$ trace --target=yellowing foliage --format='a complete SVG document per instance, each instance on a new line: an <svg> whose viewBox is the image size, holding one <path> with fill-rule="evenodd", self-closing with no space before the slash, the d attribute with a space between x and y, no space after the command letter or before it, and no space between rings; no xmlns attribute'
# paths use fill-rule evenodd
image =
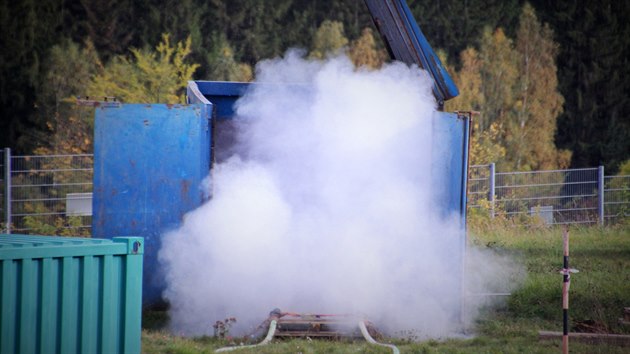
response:
<svg viewBox="0 0 630 354"><path fill-rule="evenodd" d="M118 56L112 59L93 79L88 91L89 96L96 97L114 96L119 100L125 102L166 103L185 103L184 91L188 81L192 79L192 75L199 65L185 63L185 59L190 53L191 40L189 36L185 42L179 42L174 46L170 44L169 34L163 34L161 42L157 45L156 52L148 50L130 49L133 57L130 59L124 56Z"/></svg>
<svg viewBox="0 0 630 354"><path fill-rule="evenodd" d="M385 61L386 57L386 53L382 50L378 50L372 30L370 28L366 28L362 31L362 35L351 44L348 54L357 69L363 67L370 69L376 69L381 67Z"/></svg>
<svg viewBox="0 0 630 354"><path fill-rule="evenodd" d="M336 21L324 20L314 35L311 51L309 57L315 59L323 59L329 54L338 52L348 44L348 39L345 37L343 23Z"/></svg>
<svg viewBox="0 0 630 354"><path fill-rule="evenodd" d="M554 142L557 118L562 111L563 98L558 90L557 68L555 63L558 49L549 26L540 24L531 5L525 4L522 11L516 41L509 38L501 28L494 30L485 28L479 50L468 48L461 53L461 69L457 72L451 71L460 90L460 96L449 102L446 108L450 110L469 110L482 112L475 122L475 131L472 138L471 159L473 164L483 164L494 162L504 169L529 170L564 168L568 166L571 155L569 151L557 149Z"/></svg>
<svg viewBox="0 0 630 354"><path fill-rule="evenodd" d="M223 41L218 52L213 61L214 65L210 69L210 79L218 81L238 81L245 82L252 81L253 77L253 70L247 63L238 63L234 57L234 51L227 41Z"/></svg>

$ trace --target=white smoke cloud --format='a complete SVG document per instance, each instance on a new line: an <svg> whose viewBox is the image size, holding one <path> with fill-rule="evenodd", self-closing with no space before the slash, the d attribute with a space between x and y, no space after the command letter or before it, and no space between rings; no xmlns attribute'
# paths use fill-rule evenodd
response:
<svg viewBox="0 0 630 354"><path fill-rule="evenodd" d="M187 334L211 334L213 322L229 317L237 318L235 333L244 333L256 326L276 307L286 311L314 313L360 313L393 334L412 329L422 336L442 336L452 332L458 325L461 295L461 259L462 232L456 219L442 220L431 203L432 191L440 188L431 184L431 120L436 104L431 92L432 81L425 71L399 63L392 63L377 71L356 70L344 55L325 61L307 61L296 51L291 51L283 58L261 62L257 68L258 83L237 103L238 135L235 155L215 166L212 176L212 200L185 216L182 228L165 235L160 256L167 278L165 296L170 303L173 330Z"/></svg>

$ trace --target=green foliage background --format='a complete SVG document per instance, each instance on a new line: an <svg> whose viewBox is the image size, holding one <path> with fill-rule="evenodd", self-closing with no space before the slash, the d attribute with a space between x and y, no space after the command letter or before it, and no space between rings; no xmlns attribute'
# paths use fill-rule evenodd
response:
<svg viewBox="0 0 630 354"><path fill-rule="evenodd" d="M280 55L290 47L307 48L316 57L320 56L318 46L334 43L348 43L354 62L376 67L383 61L378 51L368 57L355 49L370 42L369 38L361 39L365 29L374 29L366 6L359 0L316 1L296 0L166 0L66 0L0 0L0 146L12 147L15 154L28 154L46 145L56 124L55 114L75 117L64 112L62 101L70 95L89 95L88 84L96 75L122 75L117 64L126 62L142 67L137 54L152 55L167 32L173 46L191 39L185 61L187 65L199 64L191 74L194 79L223 80L250 80L253 76L253 65L260 60ZM615 173L630 151L630 22L626 21L630 14L630 2L612 0L556 1L530 0L538 20L534 25L545 29L542 37L549 39L556 52L533 53L532 58L555 64L556 72L535 71L526 77L520 68L512 74L514 82L531 81L538 87L556 81L561 106L542 106L540 112L548 108L551 116L538 125L546 134L536 136L512 123L496 127L477 140L502 145L507 151L494 154L511 166L527 169L550 167L568 162L571 168L604 164L608 172ZM519 50L518 38L525 0L455 0L433 1L408 0L409 5L424 33L433 47L442 51L453 73L475 61L470 51L466 59L462 52L472 50L482 53L489 37L501 30L515 52ZM513 114L521 120L535 118L519 110L518 102L524 95L535 96L541 93L512 87L506 93L504 84L494 97L489 93L477 103L482 107L493 107L493 100L514 100ZM342 34L336 42L316 37L324 21L329 21L332 30ZM481 79L508 62L487 62L480 56ZM376 38L376 48L382 50L382 43ZM554 89L552 85L543 91L552 94ZM507 143L517 146L511 151ZM362 57L372 58L361 62Z"/></svg>

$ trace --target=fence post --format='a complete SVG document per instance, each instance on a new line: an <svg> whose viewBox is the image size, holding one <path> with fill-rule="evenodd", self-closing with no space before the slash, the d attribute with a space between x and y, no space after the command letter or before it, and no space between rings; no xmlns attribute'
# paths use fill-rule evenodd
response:
<svg viewBox="0 0 630 354"><path fill-rule="evenodd" d="M599 166L597 169L597 197L598 195L597 202L597 209L599 216L599 224L604 226L604 166Z"/></svg>
<svg viewBox="0 0 630 354"><path fill-rule="evenodd" d="M490 203L490 214L491 218L495 218L495 163L490 163L489 166L489 185L488 200Z"/></svg>
<svg viewBox="0 0 630 354"><path fill-rule="evenodd" d="M5 148L4 151L4 193L5 217L4 219L6 224L5 229L5 233L10 234L11 232L11 220L12 216L11 205L11 187L11 148Z"/></svg>

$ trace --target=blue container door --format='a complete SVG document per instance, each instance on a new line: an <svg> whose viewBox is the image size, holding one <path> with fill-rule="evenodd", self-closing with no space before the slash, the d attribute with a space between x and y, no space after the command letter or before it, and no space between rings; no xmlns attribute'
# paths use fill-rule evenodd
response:
<svg viewBox="0 0 630 354"><path fill-rule="evenodd" d="M464 264L466 241L466 200L468 165L469 135L470 119L466 116L459 115L455 113L435 112L432 118L432 181L432 187L436 193L434 203L440 215L448 220L448 224L452 225L452 222L459 222L456 226L460 230L459 237L448 242L445 241L444 246L448 248L448 254L452 255L452 262L449 277L455 282L453 286L459 290L452 293L459 297L460 305L460 320L462 315L464 296L463 282L464 278Z"/></svg>
<svg viewBox="0 0 630 354"><path fill-rule="evenodd" d="M157 255L161 245L161 236L166 232L179 226L185 213L200 206L205 199L201 186L203 179L208 175L210 167L210 137L209 114L212 110L210 105L123 104L115 106L97 108L95 116L93 222L92 228L94 237L111 238L116 236L135 235L145 237L145 253L143 279L143 306L160 303L165 283L158 264Z"/></svg>

